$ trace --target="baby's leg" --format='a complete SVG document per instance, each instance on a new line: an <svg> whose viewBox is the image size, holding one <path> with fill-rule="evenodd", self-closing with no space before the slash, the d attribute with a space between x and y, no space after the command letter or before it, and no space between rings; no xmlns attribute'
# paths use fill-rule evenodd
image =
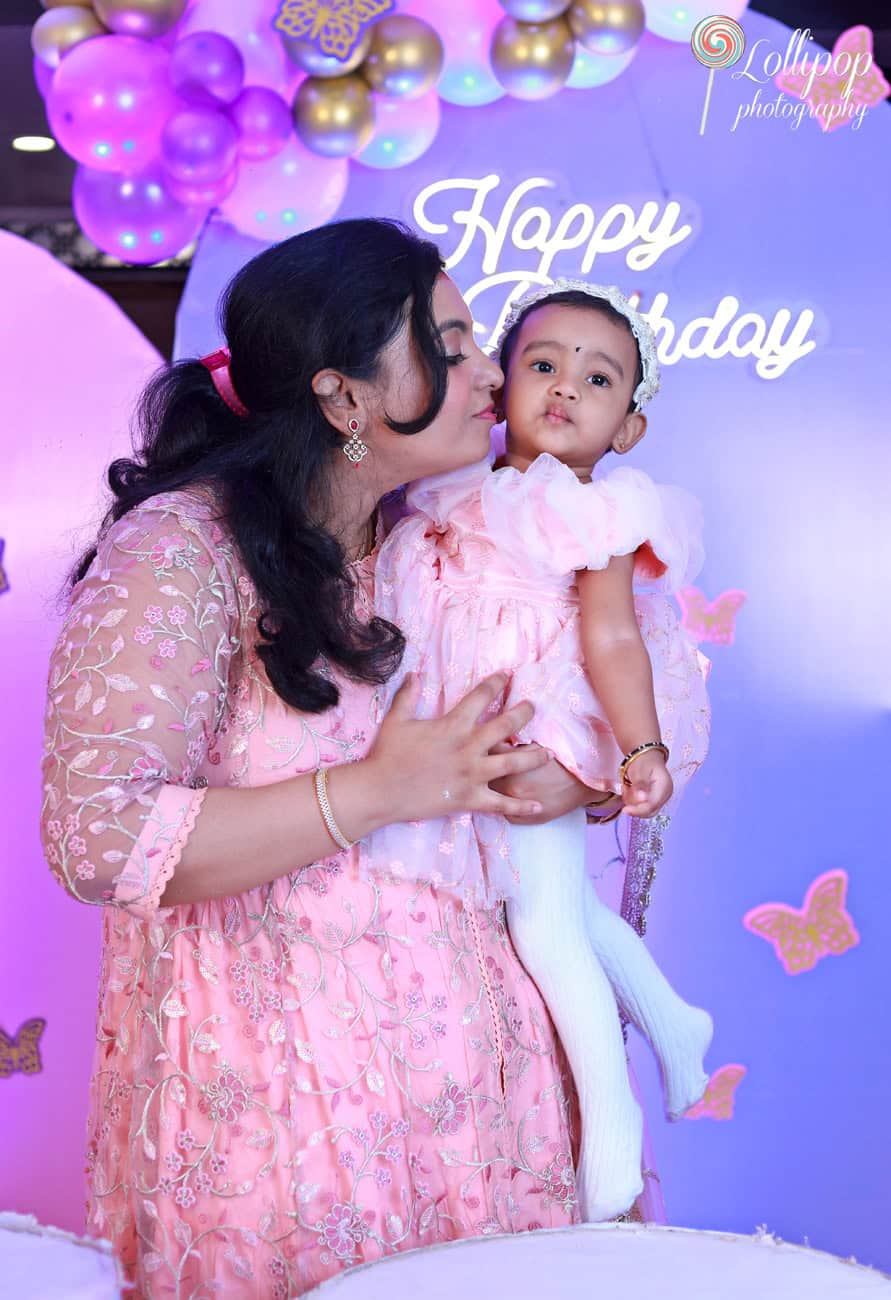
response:
<svg viewBox="0 0 891 1300"><path fill-rule="evenodd" d="M663 1079L666 1109L669 1118L676 1120L704 1094L709 1077L703 1070L703 1058L712 1038L713 1024L707 1012L685 1002L671 987L642 940L622 918L600 901L592 884L586 891L586 910L589 936L622 1009L650 1042L659 1060Z"/></svg>
<svg viewBox="0 0 891 1300"><path fill-rule="evenodd" d="M581 1148L577 1177L580 1212L584 1222L608 1220L627 1210L641 1190L642 1114L631 1092L616 1000L586 932L585 894L589 888L584 865L585 821L583 809L541 827L509 827L511 855L520 877L518 896L507 901L507 917L514 945L541 992L557 1028L575 1080L581 1111Z"/></svg>

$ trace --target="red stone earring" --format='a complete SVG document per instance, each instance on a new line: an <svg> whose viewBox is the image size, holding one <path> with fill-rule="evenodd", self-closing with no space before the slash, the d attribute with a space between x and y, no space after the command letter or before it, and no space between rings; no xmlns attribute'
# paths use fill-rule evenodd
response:
<svg viewBox="0 0 891 1300"><path fill-rule="evenodd" d="M352 436L343 446L344 453L352 463L354 467L357 467L362 458L368 453L369 449L363 440L358 436L360 427L359 421L353 417L348 420L348 428Z"/></svg>

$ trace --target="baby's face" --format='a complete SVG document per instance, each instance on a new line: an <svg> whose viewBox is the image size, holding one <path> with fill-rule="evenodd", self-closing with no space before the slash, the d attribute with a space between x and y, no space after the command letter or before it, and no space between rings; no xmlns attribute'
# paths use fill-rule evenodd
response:
<svg viewBox="0 0 891 1300"><path fill-rule="evenodd" d="M531 460L546 451L581 474L588 473L608 449L624 439L626 447L638 439L631 432L645 417L628 413L638 361L637 345L630 330L611 321L601 312L557 303L532 310L523 323L515 345L505 383L502 405L507 419L507 452Z"/></svg>

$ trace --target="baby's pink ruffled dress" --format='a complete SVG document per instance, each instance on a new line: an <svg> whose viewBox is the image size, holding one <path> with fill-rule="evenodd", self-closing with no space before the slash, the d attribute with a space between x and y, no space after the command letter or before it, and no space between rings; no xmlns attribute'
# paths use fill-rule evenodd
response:
<svg viewBox="0 0 891 1300"><path fill-rule="evenodd" d="M375 610L402 628L409 643L400 674L387 685L391 695L410 670L422 679L418 717L443 716L488 674L505 670L512 676L498 709L529 699L536 707L535 717L516 737L521 742L537 741L592 789L619 791L618 768L623 756L583 667L576 570L605 568L611 558L635 552L635 609L651 660L657 711L677 795L706 757L710 711L705 688L706 661L682 628L668 594L691 582L702 566L701 510L695 498L681 488L656 484L645 472L624 465L586 484L552 455L542 453L524 473L510 467L493 470L494 452L467 468L419 481L407 490L412 514L395 527L381 549L376 570ZM463 891L466 896L486 905L515 896L521 883L510 861L504 819L492 815L464 813L434 820L389 825L363 841L361 863L363 874L418 878Z"/></svg>

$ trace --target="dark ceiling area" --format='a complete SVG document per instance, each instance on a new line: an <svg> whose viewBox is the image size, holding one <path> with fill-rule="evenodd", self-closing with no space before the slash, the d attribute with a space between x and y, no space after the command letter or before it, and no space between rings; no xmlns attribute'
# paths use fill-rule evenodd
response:
<svg viewBox="0 0 891 1300"><path fill-rule="evenodd" d="M49 135L42 99L34 82L29 29L44 10L39 0L0 0L0 226L31 236L32 227L41 227L43 242L61 256L55 232L63 232L69 246L76 235L70 198L75 163L59 148L38 154L14 151L10 144L17 135ZM186 273L185 268L107 268L76 257L69 259L91 279L109 290L165 355L170 353L175 309ZM855 4L837 0L755 0L750 8L781 21L791 29L809 29L816 43L830 49L841 32L860 23L873 29L875 60L891 81L891 0L859 0ZM721 12L721 0L715 0L715 12Z"/></svg>

